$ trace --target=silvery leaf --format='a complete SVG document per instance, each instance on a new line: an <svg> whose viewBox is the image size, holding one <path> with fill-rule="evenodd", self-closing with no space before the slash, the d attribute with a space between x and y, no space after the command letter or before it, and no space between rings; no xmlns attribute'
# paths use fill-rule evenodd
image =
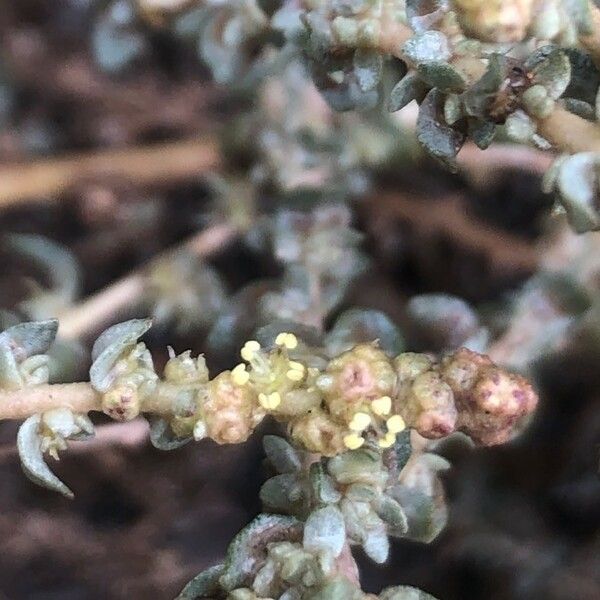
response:
<svg viewBox="0 0 600 600"><path fill-rule="evenodd" d="M407 428L398 435L394 447L394 451L396 459L396 463L395 467L398 473L402 470L407 463L412 453L411 433L409 428Z"/></svg>
<svg viewBox="0 0 600 600"><path fill-rule="evenodd" d="M289 514L301 509L304 497L302 488L295 474L285 473L273 477L265 481L260 490L259 496L265 510L269 512Z"/></svg>
<svg viewBox="0 0 600 600"><path fill-rule="evenodd" d="M567 55L559 48L553 45L547 45L538 49L530 55L524 65L530 76L532 85L542 85L547 91L549 96L554 99L558 99L565 91L568 87L571 75L571 64Z"/></svg>
<svg viewBox="0 0 600 600"><path fill-rule="evenodd" d="M416 73L408 73L397 83L391 91L387 106L388 112L395 112L403 108L415 99L419 104L428 92L429 88Z"/></svg>
<svg viewBox="0 0 600 600"><path fill-rule="evenodd" d="M443 498L439 498L438 501L415 488L412 488L402 484L398 484L389 490L389 494L402 506L407 518L408 530L405 536L410 539L427 543L433 541L445 526L447 519L447 510Z"/></svg>
<svg viewBox="0 0 600 600"><path fill-rule="evenodd" d="M325 338L325 345L330 355L337 355L351 348L360 343L378 340L381 348L391 354L396 355L404 350L404 341L398 328L385 313L377 310L356 308L348 310L341 314L336 321L331 331Z"/></svg>
<svg viewBox="0 0 600 600"><path fill-rule="evenodd" d="M34 355L46 353L55 339L58 328L58 319L48 319L44 320L20 323L11 327L0 334L0 343L9 345L13 352L17 361L21 362L26 358Z"/></svg>
<svg viewBox="0 0 600 600"><path fill-rule="evenodd" d="M385 526L380 527L368 530L367 534L362 546L365 552L375 563L380 564L384 563L387 559L389 555L389 551L390 547L387 532Z"/></svg>
<svg viewBox="0 0 600 600"><path fill-rule="evenodd" d="M461 92L467 87L467 83L461 73L448 63L440 60L418 63L417 70L420 76L431 86L437 88L443 92Z"/></svg>
<svg viewBox="0 0 600 600"><path fill-rule="evenodd" d="M180 448L192 440L192 437L180 438L174 435L169 423L165 419L158 417L149 417L150 429L150 433L149 435L152 445L159 450L168 451Z"/></svg>
<svg viewBox="0 0 600 600"><path fill-rule="evenodd" d="M438 159L455 171L455 157L465 141L465 134L447 125L443 120L443 95L438 89L432 89L421 104L417 121L417 136L418 140L432 156Z"/></svg>
<svg viewBox="0 0 600 600"><path fill-rule="evenodd" d="M485 150L490 146L495 136L496 130L496 125L491 122L474 118L470 118L468 121L468 135L480 149Z"/></svg>
<svg viewBox="0 0 600 600"><path fill-rule="evenodd" d="M336 488L333 479L325 471L322 462L317 462L310 465L309 475L312 492L313 500L321 504L336 504L341 498L341 494Z"/></svg>
<svg viewBox="0 0 600 600"><path fill-rule="evenodd" d="M101 334L94 344L92 351L93 364L90 369L90 382L95 389L100 392L106 392L110 387L112 380L111 372L115 364L125 351L134 347L139 337L149 330L152 324L151 319L135 319L112 326Z"/></svg>
<svg viewBox="0 0 600 600"><path fill-rule="evenodd" d="M447 61L451 56L450 48L447 37L442 33L438 31L424 31L426 32L416 34L405 43L402 49L406 58L416 64L423 62L434 61Z"/></svg>
<svg viewBox="0 0 600 600"><path fill-rule="evenodd" d="M92 352L92 360L96 361L104 351L115 344L119 344L126 343L126 345L132 345L145 333L152 327L152 319L132 319L112 326L107 329L98 337L93 345Z"/></svg>
<svg viewBox="0 0 600 600"><path fill-rule="evenodd" d="M365 92L376 88L381 79L383 68L383 59L382 55L375 51L363 49L357 49L354 54L353 61L354 73L357 79L360 89Z"/></svg>
<svg viewBox="0 0 600 600"><path fill-rule="evenodd" d="M301 468L301 464L299 456L297 452L288 441L281 437L272 435L266 435L263 439L263 447L269 460L278 473L293 473L298 472Z"/></svg>
<svg viewBox="0 0 600 600"><path fill-rule="evenodd" d="M41 420L41 415L33 415L22 423L19 429L17 437L17 446L22 467L25 474L32 482L57 492L69 498L73 498L73 492L55 475L50 470L45 462L41 448L41 438L39 432L39 428Z"/></svg>
<svg viewBox="0 0 600 600"><path fill-rule="evenodd" d="M372 504L377 514L388 526L387 532L391 535L398 536L404 535L408 530L408 523L406 515L402 507L396 500L385 494L381 494Z"/></svg>
<svg viewBox="0 0 600 600"><path fill-rule="evenodd" d="M345 530L344 519L339 509L334 506L326 506L311 513L306 522L304 528L303 545L308 552L327 553L335 557L339 556L344 546L346 534Z"/></svg>
<svg viewBox="0 0 600 600"><path fill-rule="evenodd" d="M223 565L216 565L200 573L190 581L186 585L175 600L195 600L199 598L204 598L219 592L219 579L223 571Z"/></svg>
<svg viewBox="0 0 600 600"><path fill-rule="evenodd" d="M302 534L302 523L293 517L276 515L261 514L257 517L236 536L228 548L223 572L220 578L220 584L226 590L230 591L250 583L256 573L264 563L266 555L266 548L268 544L281 541L300 541Z"/></svg>
<svg viewBox="0 0 600 600"><path fill-rule="evenodd" d="M381 459L377 453L367 449L359 449L361 450L349 451L331 458L328 462L328 471L338 483L342 484L361 483L377 485L381 483L382 476Z"/></svg>
<svg viewBox="0 0 600 600"><path fill-rule="evenodd" d="M395 586L383 590L379 596L379 600L437 600L433 596L416 588L408 586Z"/></svg>

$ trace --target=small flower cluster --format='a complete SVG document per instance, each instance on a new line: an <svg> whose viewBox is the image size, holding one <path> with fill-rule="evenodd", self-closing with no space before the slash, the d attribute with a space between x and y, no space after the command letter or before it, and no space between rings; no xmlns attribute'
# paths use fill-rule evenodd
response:
<svg viewBox="0 0 600 600"><path fill-rule="evenodd" d="M265 349L255 340L247 341L239 353L244 362L210 380L203 358L194 360L189 353L171 357L166 366L164 380L158 380L149 351L136 339L151 325L146 321L132 321L112 327L98 339L94 348L95 361L90 372L92 385L101 393L103 411L119 420L128 420L158 405L176 437L210 438L221 444L244 442L268 413L287 425L291 439L310 451L329 456L360 448L367 440L384 449L393 446L398 434L408 426L429 438L440 438L459 429L481 444L500 443L509 438L517 421L534 410L537 398L528 382L497 367L485 356L461 348L438 361L426 354L404 353L392 359L374 343L363 343L327 361L300 342L294 334L283 332L276 335L273 349Z"/></svg>

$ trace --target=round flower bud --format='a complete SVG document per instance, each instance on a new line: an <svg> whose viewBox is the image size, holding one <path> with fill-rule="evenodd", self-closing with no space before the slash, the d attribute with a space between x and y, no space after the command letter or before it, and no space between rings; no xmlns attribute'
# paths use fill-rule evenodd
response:
<svg viewBox="0 0 600 600"><path fill-rule="evenodd" d="M293 440L303 446L306 450L328 456L334 456L344 452L348 449L344 442L344 438L347 433L347 429L332 421L330 417L322 410L316 410L292 422L290 426L290 435Z"/></svg>
<svg viewBox="0 0 600 600"><path fill-rule="evenodd" d="M102 411L113 419L119 421L128 421L132 420L138 416L140 412L140 398L136 387L128 384L118 384L102 396Z"/></svg>
<svg viewBox="0 0 600 600"><path fill-rule="evenodd" d="M455 429L457 416L453 392L449 385L443 381L438 372L428 371L417 376L404 400L404 404L400 411L407 423L416 430L424 437L431 439L443 437L450 434Z"/></svg>
<svg viewBox="0 0 600 600"><path fill-rule="evenodd" d="M483 445L493 445L506 442L512 437L517 421L523 417L533 412L537 404L537 395L527 380L519 375L511 374L497 367L487 367L482 370L471 394L465 396L462 403L459 407L458 428L477 442Z"/></svg>
<svg viewBox="0 0 600 600"><path fill-rule="evenodd" d="M444 381L449 385L453 392L457 403L460 403L463 396L471 391L479 374L481 368L493 365L492 361L486 356L464 348L461 348L444 358L441 368L441 374Z"/></svg>
<svg viewBox="0 0 600 600"><path fill-rule="evenodd" d="M350 350L345 352L330 362L325 373L316 380L317 387L323 392L328 409L335 419L346 424L351 422L356 412L368 412L371 401L392 394L395 386L396 376L390 360L385 353L374 344L361 344Z"/></svg>
<svg viewBox="0 0 600 600"><path fill-rule="evenodd" d="M245 385L241 386L236 384L233 379L230 371L225 371L209 382L207 398L202 407L202 417L206 425L208 436L220 444L240 443L246 441L264 414L257 404L256 396L249 386Z"/></svg>

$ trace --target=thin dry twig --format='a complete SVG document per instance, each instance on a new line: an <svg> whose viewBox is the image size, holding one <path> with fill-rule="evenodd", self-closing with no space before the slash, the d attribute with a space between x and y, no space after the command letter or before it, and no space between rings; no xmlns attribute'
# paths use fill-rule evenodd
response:
<svg viewBox="0 0 600 600"><path fill-rule="evenodd" d="M160 255L145 265L74 306L65 313L59 316L59 335L66 339L76 339L99 328L124 308L133 304L143 295L146 282L145 272L158 261L166 260L182 251L188 251L198 256L205 257L221 250L236 237L238 230L230 224L216 224L193 236L182 244Z"/></svg>
<svg viewBox="0 0 600 600"><path fill-rule="evenodd" d="M23 203L33 199L51 201L58 195L79 182L97 178L118 177L140 184L153 185L193 178L217 168L221 162L217 140L210 136L200 138L119 150L107 150L63 158L36 161L28 164L17 164L0 167L0 207Z"/></svg>

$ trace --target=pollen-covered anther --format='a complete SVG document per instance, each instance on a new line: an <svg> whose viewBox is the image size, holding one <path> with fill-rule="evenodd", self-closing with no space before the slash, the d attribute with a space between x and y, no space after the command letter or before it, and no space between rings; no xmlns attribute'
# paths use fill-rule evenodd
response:
<svg viewBox="0 0 600 600"><path fill-rule="evenodd" d="M283 332L278 334L275 340L275 344L280 347L284 347L290 350L295 349L298 345L298 340L296 336L291 333Z"/></svg>
<svg viewBox="0 0 600 600"><path fill-rule="evenodd" d="M296 361L289 361L289 369L286 374L286 377L292 381L296 382L300 381L304 378L306 370L305 366L301 363Z"/></svg>
<svg viewBox="0 0 600 600"><path fill-rule="evenodd" d="M251 361L254 357L261 349L259 342L255 340L250 340L245 343L240 352L242 358L247 361Z"/></svg>
<svg viewBox="0 0 600 600"><path fill-rule="evenodd" d="M371 409L373 413L379 416L387 415L390 413L392 404L391 398L388 396L383 396L371 402Z"/></svg>
<svg viewBox="0 0 600 600"><path fill-rule="evenodd" d="M396 438L396 434L391 432L388 432L384 437L379 439L378 441L378 445L382 448L390 448L395 442Z"/></svg>
<svg viewBox="0 0 600 600"><path fill-rule="evenodd" d="M249 381L250 375L246 369L246 365L240 363L233 369L231 373L233 382L237 385L242 386L246 384Z"/></svg>
<svg viewBox="0 0 600 600"><path fill-rule="evenodd" d="M353 417L349 424L349 428L353 431L357 432L361 432L365 430L371 423L371 416L364 412L357 412Z"/></svg>
<svg viewBox="0 0 600 600"><path fill-rule="evenodd" d="M281 395L277 392L273 392L269 394L260 393L258 397L260 405L267 410L275 410L281 403Z"/></svg>
<svg viewBox="0 0 600 600"><path fill-rule="evenodd" d="M352 433L344 436L343 440L344 444L348 449L353 450L360 448L364 443L364 438L356 433Z"/></svg>
<svg viewBox="0 0 600 600"><path fill-rule="evenodd" d="M406 427L404 419L399 415L395 415L386 420L386 425L389 433L396 434L402 432Z"/></svg>

